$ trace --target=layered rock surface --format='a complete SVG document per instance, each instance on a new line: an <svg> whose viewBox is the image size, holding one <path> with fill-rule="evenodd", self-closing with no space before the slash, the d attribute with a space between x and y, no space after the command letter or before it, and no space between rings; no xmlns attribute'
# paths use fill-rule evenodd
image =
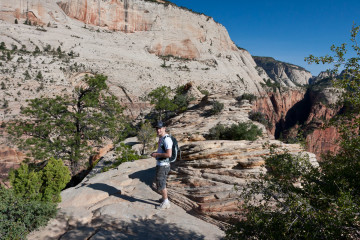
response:
<svg viewBox="0 0 360 240"><path fill-rule="evenodd" d="M247 184L253 181L257 181L258 174L266 172L263 166L265 157L269 154L269 149L264 145L269 144L273 144L288 150L293 154L300 154L303 150L299 145L293 144L294 145L284 144L277 140L263 141L214 141L193 142L182 147L182 160L175 163L174 168L169 177L169 194L172 200L187 211L194 211L202 218L219 226L224 227L227 221L237 217L236 214L241 206L241 198L240 193ZM310 158L313 164L317 164L316 159L314 154L306 153Z"/></svg>
<svg viewBox="0 0 360 240"><path fill-rule="evenodd" d="M263 57L253 56L254 59L258 67L258 71L266 77L267 76L273 80L281 83L286 86L291 87L298 85L305 85L309 84L309 80L312 78L312 74L308 71L301 67L288 63L278 61L273 58L269 57Z"/></svg>
<svg viewBox="0 0 360 240"><path fill-rule="evenodd" d="M155 163L153 159L147 159L122 164L116 169L87 178L77 186L63 191L61 195L60 211L57 218L50 221L48 225L38 231L31 233L28 239L57 239L62 240L69 239L87 239L91 240L110 239L160 239L164 240L173 239L221 239L225 234L217 227L188 214L177 205L172 204L170 209L160 211L154 208L160 204L156 201L161 197L150 188L155 172Z"/></svg>
<svg viewBox="0 0 360 240"><path fill-rule="evenodd" d="M170 132L182 142L181 161L177 161L173 166L174 170L169 175L169 195L174 202L188 211L196 213L198 217L221 227L225 226L226 222L236 217L235 213L239 210L239 192L235 191L234 185L239 191L249 182L256 180L260 173L266 171L263 167L264 159L269 153L269 148L265 145L272 144L288 150L294 154L299 154L305 150L297 144L285 144L273 139L273 135L262 124L253 122L262 129L263 134L255 141L247 141L205 140L205 136L209 133L209 129L220 123L226 126L249 121L249 113L254 107L246 100L238 101L233 97L227 96L223 93L218 93L207 97L181 115L172 119L168 124ZM220 101L225 107L219 115L207 115L213 101ZM307 153L314 165L318 164L314 154ZM291 103L283 101L283 107L291 108ZM299 99L302 93L294 93Z"/></svg>

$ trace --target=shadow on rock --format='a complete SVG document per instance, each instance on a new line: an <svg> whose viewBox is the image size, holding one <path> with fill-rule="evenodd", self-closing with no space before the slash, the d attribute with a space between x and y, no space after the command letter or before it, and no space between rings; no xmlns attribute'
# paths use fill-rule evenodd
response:
<svg viewBox="0 0 360 240"><path fill-rule="evenodd" d="M103 183L94 183L96 184L91 184L86 187L88 187L96 190L100 190L106 192L110 195L112 195L120 198L127 201L132 202L141 202L155 206L158 205L153 202L148 201L143 199L137 198L131 196L123 195L121 191L121 190Z"/></svg>
<svg viewBox="0 0 360 240"><path fill-rule="evenodd" d="M151 187L155 176L156 168L154 167L152 168L151 168L143 170L136 172L133 173L129 175L129 178L134 179L138 179L142 182Z"/></svg>
<svg viewBox="0 0 360 240"><path fill-rule="evenodd" d="M58 238L59 240L72 239L106 240L118 239L127 240L143 239L150 240L174 240L185 239L200 240L205 239L205 236L191 230L181 228L176 224L167 222L163 217L156 216L151 219L134 219L129 222L122 221L118 219L114 219L108 216L102 216L92 220L92 222L87 224L83 224L79 222L75 223L68 227L67 231ZM43 238L46 239L53 239L51 238Z"/></svg>
<svg viewBox="0 0 360 240"><path fill-rule="evenodd" d="M88 187L96 190L100 190L106 192L110 195L114 195L118 193L122 193L120 192L122 191L112 186L106 185L108 184L98 183L93 183L95 184L91 184L86 187Z"/></svg>

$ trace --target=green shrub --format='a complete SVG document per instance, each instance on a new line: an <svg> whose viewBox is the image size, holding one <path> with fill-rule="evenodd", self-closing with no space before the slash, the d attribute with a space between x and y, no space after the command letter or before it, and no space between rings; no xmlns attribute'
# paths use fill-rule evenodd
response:
<svg viewBox="0 0 360 240"><path fill-rule="evenodd" d="M274 92L278 91L277 90L277 88L280 92L281 88L281 84L279 82L273 81L273 83L270 79L264 80L266 79L263 79L265 83L261 83L262 88L263 87L267 87L269 88Z"/></svg>
<svg viewBox="0 0 360 240"><path fill-rule="evenodd" d="M253 102L253 101L257 100L257 96L253 95L255 94L250 94L246 93L236 98L236 100L240 102L242 100L249 100L249 102Z"/></svg>
<svg viewBox="0 0 360 240"><path fill-rule="evenodd" d="M115 152L120 156L116 158L116 160L112 163L113 164L102 169L103 172L110 170L109 169L115 168L121 164L125 162L129 162L134 161L139 159L140 157L130 146L123 143L122 143L118 146L120 147L115 148Z"/></svg>
<svg viewBox="0 0 360 240"><path fill-rule="evenodd" d="M6 50L6 46L4 42L1 42L0 45L0 50Z"/></svg>
<svg viewBox="0 0 360 240"><path fill-rule="evenodd" d="M208 96L210 94L208 90L204 89L200 90L200 91L203 95Z"/></svg>
<svg viewBox="0 0 360 240"><path fill-rule="evenodd" d="M25 80L27 80L31 79L31 77L27 69L23 74L25 76Z"/></svg>
<svg viewBox="0 0 360 240"><path fill-rule="evenodd" d="M271 150L271 155L265 159L265 166L268 170L267 174L261 174L259 180L248 184L240 194L243 204L239 213L241 218L238 222L228 228L226 232L226 239L359 239L360 185L358 179L360 169L359 160L359 137L355 137L353 145L347 149L342 149L338 155L327 155L319 167L312 166L309 159L303 155L294 155L286 151L275 152Z"/></svg>
<svg viewBox="0 0 360 240"><path fill-rule="evenodd" d="M55 216L57 211L54 203L35 201L29 201L15 194L15 192L11 189L6 189L2 186L0 186L0 239L26 239L26 235L30 232L40 227L46 225L49 220Z"/></svg>
<svg viewBox="0 0 360 240"><path fill-rule="evenodd" d="M27 164L23 164L16 170L11 171L9 175L11 184L14 190L14 193L21 197L25 199L49 202L60 202L61 200L60 192L66 185L71 179L70 172L67 167L63 164L62 160L58 160L51 158L48 162L46 166L41 170L37 171L30 169Z"/></svg>
<svg viewBox="0 0 360 240"><path fill-rule="evenodd" d="M225 127L224 125L220 124L218 124L214 127L209 130L209 134L205 137L208 139L213 140L249 140L253 141L257 139L257 137L261 136L262 134L262 130L257 127L257 126L250 122L233 124L229 127Z"/></svg>
<svg viewBox="0 0 360 240"><path fill-rule="evenodd" d="M51 45L49 44L45 44L47 45L43 48L45 52L47 52L51 51Z"/></svg>
<svg viewBox="0 0 360 240"><path fill-rule="evenodd" d="M186 111L188 107L189 103L195 99L192 95L187 94L188 90L193 86L191 84L188 84L179 86L175 89L175 95L173 98L172 102L177 106L176 108L176 112L179 113Z"/></svg>
<svg viewBox="0 0 360 240"><path fill-rule="evenodd" d="M32 53L36 54L41 52L40 48L37 46L36 45L34 52Z"/></svg>
<svg viewBox="0 0 360 240"><path fill-rule="evenodd" d="M146 150L148 149L156 143L156 133L154 130L154 129L149 122L147 122L143 124L137 135L138 141L140 141L142 145L141 155L145 155Z"/></svg>
<svg viewBox="0 0 360 240"><path fill-rule="evenodd" d="M11 54L10 52L7 52L7 61L10 61L12 59Z"/></svg>
<svg viewBox="0 0 360 240"><path fill-rule="evenodd" d="M40 192L41 187L42 183L41 177L41 173L30 170L28 165L23 163L18 169L14 170L9 173L10 182L13 188L14 192L14 193L23 198L29 200L41 200L42 196Z"/></svg>
<svg viewBox="0 0 360 240"><path fill-rule="evenodd" d="M204 89L203 89L199 86L197 87L198 89L203 95L208 96L210 94L208 90Z"/></svg>
<svg viewBox="0 0 360 240"><path fill-rule="evenodd" d="M220 113L223 109L224 108L224 104L219 102L220 101L213 101L212 103L212 107L209 111L209 115L215 115Z"/></svg>
<svg viewBox="0 0 360 240"><path fill-rule="evenodd" d="M267 119L265 114L261 112L251 111L249 114L249 119L254 120L252 121L256 121L264 125L266 128L271 129L273 127L271 122Z"/></svg>
<svg viewBox="0 0 360 240"><path fill-rule="evenodd" d="M43 80L43 76L41 72L42 71L38 71L36 78L36 80Z"/></svg>
<svg viewBox="0 0 360 240"><path fill-rule="evenodd" d="M51 158L47 164L41 172L42 176L42 184L41 188L42 196L42 201L55 202L61 202L61 190L65 188L66 184L70 181L71 177L70 172L66 166L65 167L62 160L58 160Z"/></svg>

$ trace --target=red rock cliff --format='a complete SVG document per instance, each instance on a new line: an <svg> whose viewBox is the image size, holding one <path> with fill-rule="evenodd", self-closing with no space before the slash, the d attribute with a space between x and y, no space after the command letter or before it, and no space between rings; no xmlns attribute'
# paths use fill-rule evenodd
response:
<svg viewBox="0 0 360 240"><path fill-rule="evenodd" d="M261 98L256 101L253 107L253 111L258 111L264 113L272 124L270 131L273 135L275 134L276 126L278 123L286 121L284 120L288 112L295 104L299 102L304 98L305 92L304 90L292 90L284 92L270 92Z"/></svg>
<svg viewBox="0 0 360 240"><path fill-rule="evenodd" d="M330 119L336 115L339 110L338 108L334 109L326 106L319 99L319 92L306 91L295 91L290 91L279 93L268 93L267 96L256 101L253 108L254 111L258 111L264 113L272 124L271 133L278 139L280 135L287 139L292 138L296 136L300 128L305 133L307 146L306 151L315 153L318 159L321 159L321 154L329 152L336 152L340 147L335 143L340 137L340 135L335 127L324 128L324 121Z"/></svg>

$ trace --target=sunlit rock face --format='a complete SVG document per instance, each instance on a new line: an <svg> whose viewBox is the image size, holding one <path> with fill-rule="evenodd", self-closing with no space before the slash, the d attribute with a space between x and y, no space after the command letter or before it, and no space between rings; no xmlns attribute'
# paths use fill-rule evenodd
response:
<svg viewBox="0 0 360 240"><path fill-rule="evenodd" d="M209 222L222 226L228 221L235 217L241 206L241 197L240 193L246 184L256 180L260 173L267 172L263 166L265 162L264 158L269 154L269 149L265 147L266 143L274 144L287 149L293 154L298 154L304 150L297 144L284 144L279 141L274 140L266 141L217 141L201 141L189 143L182 146L182 159L173 164L175 171L172 171L169 177L168 189L171 199L186 210L193 211L197 213ZM309 156L311 161L314 165L318 165L314 154L308 153L301 153Z"/></svg>
<svg viewBox="0 0 360 240"><path fill-rule="evenodd" d="M260 72L264 71L268 77L277 82L279 82L284 86L293 87L297 85L304 85L309 84L309 80L312 78L312 74L304 68L288 63L278 61L273 58L269 57L263 57L253 56L254 59L257 65Z"/></svg>
<svg viewBox="0 0 360 240"><path fill-rule="evenodd" d="M206 16L185 11L174 5L157 4L152 2L134 0L114 1L93 1L84 0L80 1L63 1L57 2L65 14L72 18L76 19L85 23L108 28L108 29L128 33L147 31L154 33L148 50L152 53L165 56L170 55L188 59L198 59L202 53L209 51L202 45L213 46L217 52L226 50L238 50L229 37L225 28L219 24L214 23L213 19Z"/></svg>

